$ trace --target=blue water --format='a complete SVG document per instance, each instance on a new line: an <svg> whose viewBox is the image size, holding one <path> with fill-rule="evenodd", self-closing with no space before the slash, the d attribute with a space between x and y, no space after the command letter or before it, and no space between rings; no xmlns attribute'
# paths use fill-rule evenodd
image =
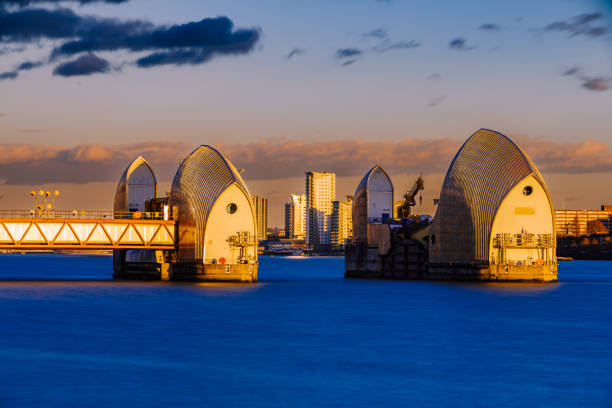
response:
<svg viewBox="0 0 612 408"><path fill-rule="evenodd" d="M276 406L307 407L476 407L612 407L612 262L578 261L560 264L559 283L534 285L459 284L406 281L344 280L342 258L261 258L260 281L257 285L225 285L111 281L111 257L42 255L1 255L0 260L0 407L187 407Z"/></svg>

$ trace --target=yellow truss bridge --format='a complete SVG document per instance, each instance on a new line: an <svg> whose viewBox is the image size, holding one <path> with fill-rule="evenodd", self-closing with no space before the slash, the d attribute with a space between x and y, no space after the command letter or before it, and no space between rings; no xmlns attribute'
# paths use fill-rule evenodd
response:
<svg viewBox="0 0 612 408"><path fill-rule="evenodd" d="M22 211L0 210L0 250L42 250L57 249L90 250L110 249L114 250L129 249L144 249L167 250L175 249L176 220L169 218L167 214L156 212L114 212L80 211L32 210Z"/></svg>

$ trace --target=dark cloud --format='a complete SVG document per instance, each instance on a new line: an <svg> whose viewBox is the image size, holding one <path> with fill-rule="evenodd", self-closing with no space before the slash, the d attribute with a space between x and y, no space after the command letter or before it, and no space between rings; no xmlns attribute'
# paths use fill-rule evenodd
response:
<svg viewBox="0 0 612 408"><path fill-rule="evenodd" d="M25 71L34 69L42 66L45 64L41 61L26 61L22 63L17 67L18 72L19 71Z"/></svg>
<svg viewBox="0 0 612 408"><path fill-rule="evenodd" d="M570 35L575 36L582 35L590 37L600 37L607 33L608 29L602 25L597 25L597 23L601 23L604 18L603 14L599 12L592 13L588 13L579 15L565 21L557 21L548 25L543 29L546 31L561 31L568 32Z"/></svg>
<svg viewBox="0 0 612 408"><path fill-rule="evenodd" d="M57 39L73 37L77 35L78 28L84 20L69 9L60 8L51 10L43 9L24 9L12 12L0 10L0 40L11 42L29 42L45 38L52 39Z"/></svg>
<svg viewBox="0 0 612 408"><path fill-rule="evenodd" d="M151 52L136 61L136 65L144 68L167 64L181 65L186 64L202 64L219 55L233 55L246 54L253 50L260 37L259 29L235 29L232 21L226 17L207 18L199 21L170 26L157 26L147 21L137 20L123 20L90 16L82 16L67 8L21 8L10 11L0 7L0 43L25 43L47 39L62 41L51 53L50 61L83 53L124 51L135 52ZM79 1L84 4L90 1Z"/></svg>
<svg viewBox="0 0 612 408"><path fill-rule="evenodd" d="M58 4L64 2L71 2L78 3L82 5L94 3L103 3L116 4L128 2L130 0L0 0L0 6L6 5L13 6L18 6L23 7L34 4Z"/></svg>
<svg viewBox="0 0 612 408"><path fill-rule="evenodd" d="M470 50L475 48L475 46L469 45L468 44L466 39L464 38L458 37L456 38L455 38L449 42L449 46L451 49L460 50Z"/></svg>
<svg viewBox="0 0 612 408"><path fill-rule="evenodd" d="M570 67L561 74L564 76L572 76L580 79L582 87L588 90L598 92L603 92L609 90L612 86L612 79L609 77L596 77L590 76L584 73L581 68L577 67Z"/></svg>
<svg viewBox="0 0 612 408"><path fill-rule="evenodd" d="M567 68L562 74L564 76L569 76L578 75L581 71L582 70L578 67L569 67L571 68Z"/></svg>
<svg viewBox="0 0 612 408"><path fill-rule="evenodd" d="M345 67L353 64L358 60L354 59L351 59L353 60L348 60L343 62L341 65L341 66Z"/></svg>
<svg viewBox="0 0 612 408"><path fill-rule="evenodd" d="M146 67L164 64L199 64L209 61L214 55L229 54L244 54L250 52L260 37L259 30L255 29L235 29L232 21L226 17L217 17L169 27L154 27L149 23L137 21L122 22L115 20L104 20L98 21L93 26L85 27L79 39L67 42L54 50L53 56L66 55L71 55L82 52L113 51L121 50L138 51L157 50L157 51L137 61L139 66Z"/></svg>
<svg viewBox="0 0 612 408"><path fill-rule="evenodd" d="M583 81L582 86L587 89L593 91L601 92L609 90L612 86L612 81L608 78L604 78L598 77L600 78L584 78Z"/></svg>
<svg viewBox="0 0 612 408"><path fill-rule="evenodd" d="M363 36L364 37L369 38L373 38L383 40L388 38L388 33L381 27L380 27L370 31L362 34Z"/></svg>
<svg viewBox="0 0 612 408"><path fill-rule="evenodd" d="M362 175L364 163L380 163L394 173L407 174L416 172L437 173L446 171L463 140L444 138L438 139L408 138L400 141L380 140L375 141L349 140L316 142L306 141L291 141L279 142L263 141L241 144L212 143L239 168L246 168L245 177L249 180L267 180L303 176L303 172L313 168L328 169L337 173L338 177ZM189 144L173 142L148 142L122 145L82 145L74 147L67 147L15 144L0 145L0 179L8 184L27 185L60 182L84 183L98 181L117 181L125 167L138 155L145 157L152 165L160 180L171 180L180 162L194 147ZM513 136L542 172L571 173L592 173L612 171L612 152L606 143L596 140L588 140L577 142L561 142L517 136Z"/></svg>
<svg viewBox="0 0 612 408"><path fill-rule="evenodd" d="M359 49L355 48L341 48L343 49L338 49L335 54L336 58L341 59L351 58L359 56L363 54L363 51Z"/></svg>
<svg viewBox="0 0 612 408"><path fill-rule="evenodd" d="M433 80L433 81L442 79L441 75L436 73L433 73L427 77L427 80Z"/></svg>
<svg viewBox="0 0 612 408"><path fill-rule="evenodd" d="M6 72L0 73L0 80L15 79L18 77L18 73L15 71L9 71L11 72Z"/></svg>
<svg viewBox="0 0 612 408"><path fill-rule="evenodd" d="M491 23L486 23L479 26L478 29L488 31L500 31L501 29L501 27L499 25Z"/></svg>
<svg viewBox="0 0 612 408"><path fill-rule="evenodd" d="M385 52L395 50L418 48L421 44L413 40L409 41L404 41L394 42L386 41L374 47L373 50L379 52Z"/></svg>
<svg viewBox="0 0 612 408"><path fill-rule="evenodd" d="M80 76L85 76L97 73L104 73L109 72L110 68L109 62L92 54L89 54L78 57L76 60L60 64L54 70L53 74L65 77Z"/></svg>
<svg viewBox="0 0 612 408"><path fill-rule="evenodd" d="M293 58L294 57L305 54L306 52L306 50L301 48L294 48L286 55L286 59L289 60Z"/></svg>

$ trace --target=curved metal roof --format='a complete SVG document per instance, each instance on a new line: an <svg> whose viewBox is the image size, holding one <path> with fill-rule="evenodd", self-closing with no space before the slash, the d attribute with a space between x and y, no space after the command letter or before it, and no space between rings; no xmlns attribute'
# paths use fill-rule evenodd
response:
<svg viewBox="0 0 612 408"><path fill-rule="evenodd" d="M201 145L185 158L178 169L173 181L169 200L171 205L178 205L179 239L179 259L183 261L202 259L204 254L204 233L207 220L215 202L226 189L235 183L245 192L250 203L251 201L250 195L243 180L237 170L228 159L215 149L209 146Z"/></svg>
<svg viewBox="0 0 612 408"><path fill-rule="evenodd" d="M547 191L546 186L541 175L531 160L516 144L503 134L487 129L480 129L465 142L451 163L443 184L436 216L436 226L433 231L438 233L436 238L437 242L432 261L464 261L477 261L488 262L490 235L495 215L504 198L516 184L528 176L534 175Z"/></svg>
<svg viewBox="0 0 612 408"><path fill-rule="evenodd" d="M388 174L382 167L381 165L376 165L370 169L364 176L358 186L355 192L355 197L362 189L366 189L371 176L376 172L381 172L385 175L388 180L390 184L392 189L393 189L393 185L391 179Z"/></svg>
<svg viewBox="0 0 612 408"><path fill-rule="evenodd" d="M150 165L142 156L138 156L125 170L119 180L116 191L114 203L114 211L127 211L127 182L130 176L135 170L141 166L145 166L150 172L154 181L156 187L157 185L157 180L155 174L152 169Z"/></svg>
<svg viewBox="0 0 612 408"><path fill-rule="evenodd" d="M354 242L363 241L367 241L367 231L369 199L368 194L368 187L370 179L375 173L382 173L388 181L391 188L391 193L393 190L393 185L389 176L383 168L379 165L374 165L364 176L358 186L353 197L352 208L353 238Z"/></svg>

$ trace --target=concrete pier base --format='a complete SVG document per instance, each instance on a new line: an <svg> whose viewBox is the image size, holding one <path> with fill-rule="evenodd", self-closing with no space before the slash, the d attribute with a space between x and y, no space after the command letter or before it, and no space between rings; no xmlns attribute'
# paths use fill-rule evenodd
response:
<svg viewBox="0 0 612 408"><path fill-rule="evenodd" d="M492 265L485 263L427 263L425 248L417 241L408 239L393 243L387 254L381 254L377 247L355 244L347 245L345 249L345 277L350 278L375 279L433 280L448 281L478 281L519 282L552 282L557 281L557 264L533 265Z"/></svg>
<svg viewBox="0 0 612 408"><path fill-rule="evenodd" d="M114 269L113 278L119 280L159 280L161 277L161 270L162 265L155 263L150 264L138 263L124 263L118 269Z"/></svg>
<svg viewBox="0 0 612 408"><path fill-rule="evenodd" d="M249 283L253 283L257 281L257 273L258 263L244 264L235 264L231 265L223 264L191 264L177 263L171 265L169 273L171 280L178 281L236 282Z"/></svg>

